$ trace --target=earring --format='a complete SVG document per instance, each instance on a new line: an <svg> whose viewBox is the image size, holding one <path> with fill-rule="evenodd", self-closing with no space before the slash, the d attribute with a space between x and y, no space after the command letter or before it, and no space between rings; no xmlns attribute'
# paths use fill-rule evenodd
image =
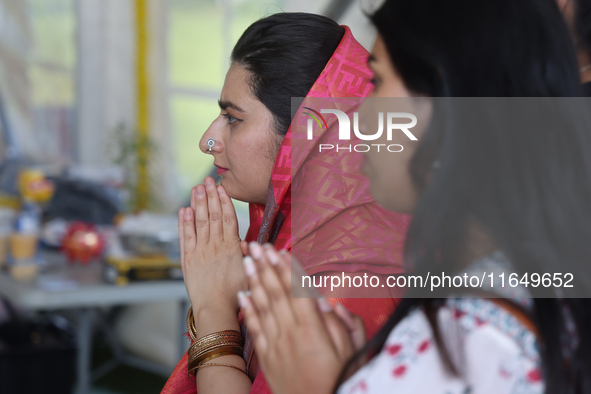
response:
<svg viewBox="0 0 591 394"><path fill-rule="evenodd" d="M216 141L213 139L209 139L206 142L207 147L208 145L208 152L212 152L212 148L216 145Z"/></svg>

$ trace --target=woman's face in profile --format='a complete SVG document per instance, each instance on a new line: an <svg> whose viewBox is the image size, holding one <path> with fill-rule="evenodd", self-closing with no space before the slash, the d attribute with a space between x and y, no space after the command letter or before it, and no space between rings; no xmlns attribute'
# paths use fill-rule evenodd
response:
<svg viewBox="0 0 591 394"><path fill-rule="evenodd" d="M412 180L409 169L410 161L418 146L425 129L424 118L430 118L430 105L414 105L417 101L406 87L403 80L396 71L391 61L383 39L378 35L368 63L374 74L373 80L375 88L370 97L363 102L359 109L360 129L371 133L378 129L378 113L399 112L401 108L392 108L403 106L405 111L415 115L420 119L417 127L412 128L412 133L419 141L412 141L401 130L393 130L390 141L387 137L387 132L383 132L380 138L371 142L388 146L394 144L400 145L404 148L399 152L390 152L384 148L378 151L374 149L364 154L365 160L362 166L362 172L369 177L372 195L379 204L390 210L403 213L412 213L418 199L418 194ZM391 98L410 98L407 100L395 100ZM408 123L407 120L400 123Z"/></svg>
<svg viewBox="0 0 591 394"><path fill-rule="evenodd" d="M212 123L203 136L200 142L200 148L204 153L208 153L206 142L210 138L216 141L211 153L214 158L214 164L218 169L217 174L223 177L221 183L230 197L246 202L265 204L273 166L281 137L274 132L274 121L272 113L252 93L249 85L250 73L244 67L238 64L233 64L227 73L220 99L220 114Z"/></svg>

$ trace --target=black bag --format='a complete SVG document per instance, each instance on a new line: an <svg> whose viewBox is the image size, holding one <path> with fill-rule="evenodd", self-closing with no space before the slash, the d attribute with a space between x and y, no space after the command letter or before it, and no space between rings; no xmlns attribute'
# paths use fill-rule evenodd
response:
<svg viewBox="0 0 591 394"><path fill-rule="evenodd" d="M49 220L56 218L61 218L68 221L81 221L85 223L93 223L99 225L111 225L115 216L120 210L119 202L115 194L105 187L95 183L87 181L62 178L51 178L56 188L54 195L45 210L44 220Z"/></svg>
<svg viewBox="0 0 591 394"><path fill-rule="evenodd" d="M8 321L0 325L0 394L67 394L72 392L76 373L76 354L75 335L68 321L63 317L53 314L45 314L36 320L25 319L18 315L9 302L0 298L8 310L10 317Z"/></svg>

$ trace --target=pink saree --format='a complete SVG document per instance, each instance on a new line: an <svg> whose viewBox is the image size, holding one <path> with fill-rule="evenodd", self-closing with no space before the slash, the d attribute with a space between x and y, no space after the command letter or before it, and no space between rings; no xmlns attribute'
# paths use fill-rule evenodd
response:
<svg viewBox="0 0 591 394"><path fill-rule="evenodd" d="M344 272L360 275L366 273L379 276L403 273L402 253L409 217L384 210L374 202L369 190L369 182L360 172L361 160L340 160L338 152L316 155L317 147L312 145L307 152L292 152L292 141L302 129L292 126L285 136L275 162L266 205L250 204L250 225L246 241L272 242L279 249L292 250L300 260L307 273L327 275ZM349 28L344 25L345 33L333 55L309 92L307 97L365 97L373 90L370 81L371 73L366 64L368 53L353 37ZM343 298L331 298L332 303L340 303L364 319L368 337L372 336L385 322L396 306L400 295L391 293L392 298L346 298L343 292ZM271 394L259 365L248 330L243 326L245 341L244 355L249 376L253 382L251 394ZM187 376L187 353L184 354L161 392L167 394L183 394L196 393L196 384ZM313 213L305 217L306 223L292 222L292 207ZM339 185L328 197L322 194L319 183L332 182ZM337 133L325 135L324 143L330 140L332 134L335 142ZM336 122L334 118L328 125L328 130L334 130ZM350 112L356 109L353 105Z"/></svg>

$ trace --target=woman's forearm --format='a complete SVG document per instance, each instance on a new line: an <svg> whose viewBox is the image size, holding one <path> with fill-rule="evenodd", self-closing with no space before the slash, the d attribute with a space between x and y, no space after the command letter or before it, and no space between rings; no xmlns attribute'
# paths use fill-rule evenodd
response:
<svg viewBox="0 0 591 394"><path fill-rule="evenodd" d="M244 373L228 366L209 366L211 367L199 368L197 375L197 392L200 394L226 393L231 394L249 394L252 384L248 376ZM245 371L245 362L241 357L234 355L230 355L217 358L207 363L224 364L231 365Z"/></svg>
<svg viewBox="0 0 591 394"><path fill-rule="evenodd" d="M205 364L226 364L235 367L223 366L218 365L198 368L196 376L197 392L201 394L227 393L230 394L246 394L250 392L251 382L248 376L242 371L246 371L246 363L242 357L235 355L226 355L210 360ZM211 309L196 311L194 316L197 339L213 333L228 330L232 330L240 332L240 327L235 313L226 308L222 310Z"/></svg>

